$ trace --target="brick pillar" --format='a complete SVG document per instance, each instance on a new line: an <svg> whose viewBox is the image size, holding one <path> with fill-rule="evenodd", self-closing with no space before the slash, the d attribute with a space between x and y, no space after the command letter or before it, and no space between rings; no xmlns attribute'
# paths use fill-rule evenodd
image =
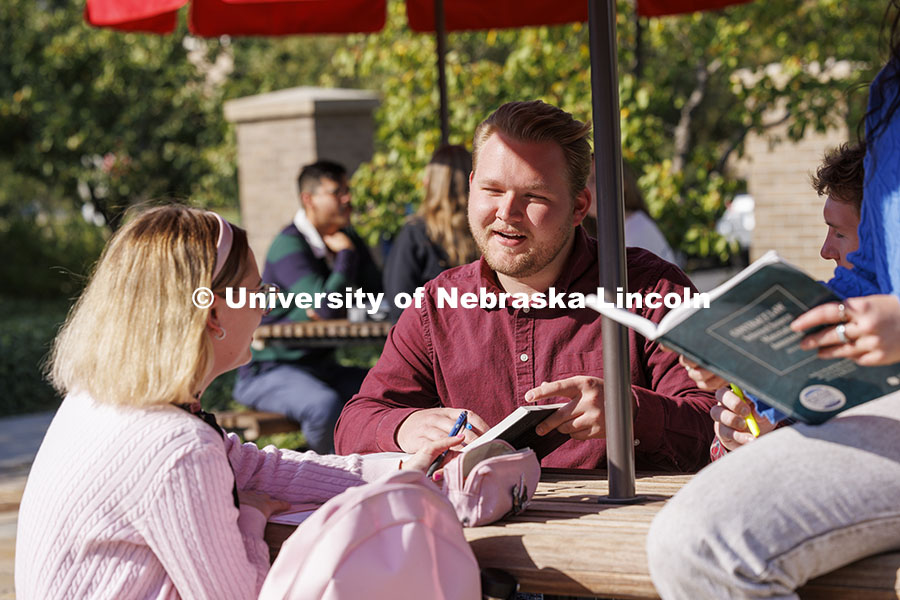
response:
<svg viewBox="0 0 900 600"><path fill-rule="evenodd" d="M320 159L332 160L343 164L351 175L361 163L369 160L373 153L374 123L372 113L380 102L374 92L361 90L297 87L225 102L224 113L227 120L236 124L240 209L244 226L261 269L272 238L292 219L299 206L296 178L301 167Z"/></svg>

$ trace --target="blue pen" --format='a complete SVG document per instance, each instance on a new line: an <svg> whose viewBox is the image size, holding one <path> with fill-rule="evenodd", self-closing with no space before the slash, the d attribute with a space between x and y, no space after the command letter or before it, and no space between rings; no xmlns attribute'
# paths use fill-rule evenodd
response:
<svg viewBox="0 0 900 600"><path fill-rule="evenodd" d="M452 428L449 434L449 437L453 437L457 435L467 423L467 411L463 410L460 414ZM441 465L449 450L446 450L438 456L433 462L426 473L426 476L430 478Z"/></svg>

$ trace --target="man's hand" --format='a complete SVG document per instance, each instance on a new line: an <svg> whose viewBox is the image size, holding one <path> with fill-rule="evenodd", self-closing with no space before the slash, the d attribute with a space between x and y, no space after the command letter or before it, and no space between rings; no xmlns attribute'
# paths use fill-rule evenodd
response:
<svg viewBox="0 0 900 600"><path fill-rule="evenodd" d="M432 441L446 440L462 409L458 408L435 408L420 410L410 414L401 424L396 433L397 443L404 452L415 453L422 449ZM469 409L468 414L468 422L473 429L463 429L465 443L469 444L489 428L485 420Z"/></svg>
<svg viewBox="0 0 900 600"><path fill-rule="evenodd" d="M775 425L752 409L750 405L742 400L731 391L721 387L716 394L718 404L710 409L710 415L715 422L714 427L716 435L722 444L729 450L733 450L743 445L754 441L754 436L750 433L746 424L745 417L752 412L760 429L761 436L774 430Z"/></svg>
<svg viewBox="0 0 900 600"><path fill-rule="evenodd" d="M535 429L540 436L555 429L577 440L600 439L605 438L604 387L603 379L590 376L575 376L550 383L546 382L526 393L525 400L530 402L557 397L569 399L568 404L558 409ZM633 409L635 403L632 396Z"/></svg>
<svg viewBox="0 0 900 600"><path fill-rule="evenodd" d="M714 374L688 359L684 355L679 355L679 364L684 367L688 375L695 383L699 389L704 390L714 391L724 387L728 387L728 383L720 377Z"/></svg>
<svg viewBox="0 0 900 600"><path fill-rule="evenodd" d="M323 241L328 249L335 254L343 250L353 250L355 247L350 237L344 232L340 230L334 233L322 236Z"/></svg>

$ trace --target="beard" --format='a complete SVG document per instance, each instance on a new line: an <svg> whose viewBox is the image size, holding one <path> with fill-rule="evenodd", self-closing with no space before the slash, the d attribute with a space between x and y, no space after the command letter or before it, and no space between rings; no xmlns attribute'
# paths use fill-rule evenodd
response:
<svg viewBox="0 0 900 600"><path fill-rule="evenodd" d="M561 226L551 235L546 236L543 241L537 242L532 238L528 239L528 247L523 250L501 246L491 239L495 236L491 231L491 227L476 227L470 222L470 230L478 248L490 268L496 272L510 277L521 278L529 277L538 273L552 262L567 245L572 237L574 230L574 224L570 222Z"/></svg>

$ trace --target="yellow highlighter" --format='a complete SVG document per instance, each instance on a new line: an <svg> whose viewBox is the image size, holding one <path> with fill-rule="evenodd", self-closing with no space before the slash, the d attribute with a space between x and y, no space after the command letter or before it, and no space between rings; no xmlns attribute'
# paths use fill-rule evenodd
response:
<svg viewBox="0 0 900 600"><path fill-rule="evenodd" d="M746 425L753 436L758 438L760 435L760 431L759 426L752 412L752 405L745 397L741 389L735 384L731 382L730 387L733 393L737 395L741 400L751 406L751 411L745 418Z"/></svg>

